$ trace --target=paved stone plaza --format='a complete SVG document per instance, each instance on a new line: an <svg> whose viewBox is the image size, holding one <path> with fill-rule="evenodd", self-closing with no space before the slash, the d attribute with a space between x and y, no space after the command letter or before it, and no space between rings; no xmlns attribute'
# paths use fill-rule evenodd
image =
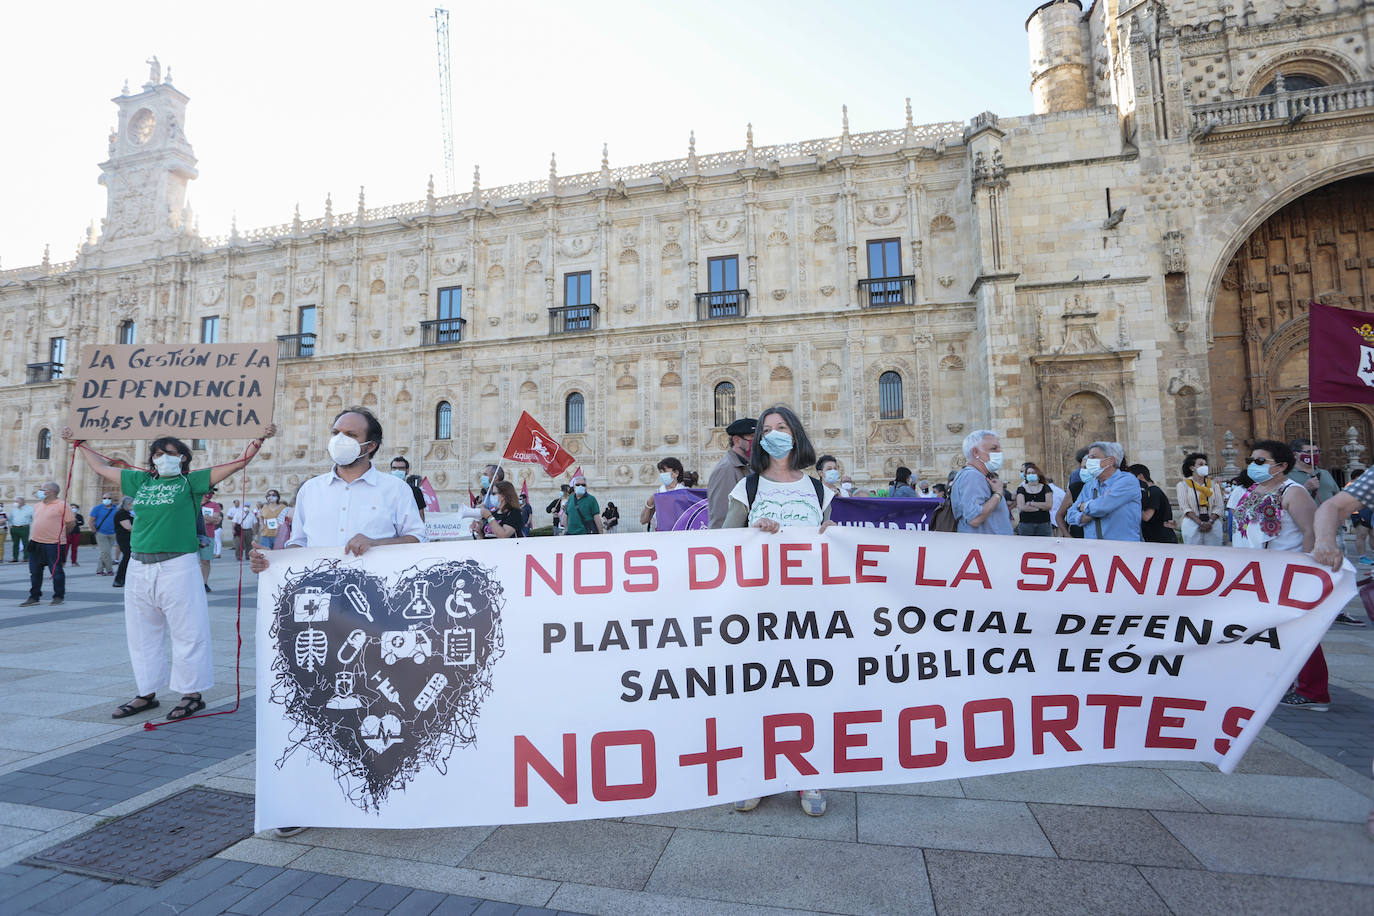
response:
<svg viewBox="0 0 1374 916"><path fill-rule="evenodd" d="M1374 913L1374 845L1363 826L1374 799L1374 629L1333 628L1325 641L1333 682L1333 708L1326 714L1281 708L1234 776L1194 763L1094 766L828 793L831 811L821 819L806 818L791 797L772 798L748 816L724 807L651 816L562 824L405 831L314 829L286 841L267 834L248 838L156 888L114 883L18 863L27 856L191 786L253 792L253 577L245 571L244 702L240 712L145 733L140 716L114 723L108 712L133 693L118 592L95 573L92 563L69 570L67 603L22 609L28 567L0 565L0 677L6 702L0 725L0 905L4 913L274 913L794 913L1200 913ZM211 601L219 686L206 695L213 709L233 704L236 564L228 557L215 563Z"/></svg>

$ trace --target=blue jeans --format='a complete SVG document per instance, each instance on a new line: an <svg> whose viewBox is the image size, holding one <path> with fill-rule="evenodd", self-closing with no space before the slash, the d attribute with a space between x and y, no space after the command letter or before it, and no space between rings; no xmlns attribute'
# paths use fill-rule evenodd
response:
<svg viewBox="0 0 1374 916"><path fill-rule="evenodd" d="M264 549L270 550L275 549L275 545L276 535L260 535L257 540L260 546Z"/></svg>
<svg viewBox="0 0 1374 916"><path fill-rule="evenodd" d="M65 597L65 572L64 567L66 552L65 544L45 544L30 540L28 544L28 555L30 571L30 584L29 599L37 601L41 598L43 578L46 573L51 570L53 578L53 597L57 599Z"/></svg>

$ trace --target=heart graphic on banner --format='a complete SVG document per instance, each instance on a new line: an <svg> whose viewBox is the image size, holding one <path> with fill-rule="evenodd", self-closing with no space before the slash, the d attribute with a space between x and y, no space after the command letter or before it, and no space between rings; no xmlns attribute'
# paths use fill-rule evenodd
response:
<svg viewBox="0 0 1374 916"><path fill-rule="evenodd" d="M279 768L299 745L332 767L349 800L365 810L378 810L392 789L403 789L424 766L442 771L452 750L476 742L476 721L482 703L490 693L492 667L503 652L500 612L505 602L502 588L489 570L470 560L405 569L394 583L334 560L289 575L276 596L271 635L278 650L273 660L272 702L282 704L293 725L292 744L277 762Z"/></svg>

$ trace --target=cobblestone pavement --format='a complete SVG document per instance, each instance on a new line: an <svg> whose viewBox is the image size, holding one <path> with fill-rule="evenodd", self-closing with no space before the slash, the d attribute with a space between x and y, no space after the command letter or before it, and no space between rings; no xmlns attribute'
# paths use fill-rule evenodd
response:
<svg viewBox="0 0 1374 916"><path fill-rule="evenodd" d="M1194 763L1100 765L834 792L825 818L805 818L792 797L770 797L751 815L735 815L728 806L615 820L413 831L313 829L285 840L267 832L241 841L153 889L21 864L24 858L193 785L252 793L254 695L246 691L238 712L147 733L139 716L115 722L108 713L134 693L125 652L120 594L88 566L69 570L67 604L20 609L27 585L27 567L3 563L0 567L0 681L7 702L0 717L0 909L9 913L289 914L782 913L1207 913L1374 912L1374 845L1364 827L1374 796L1374 629L1335 627L1323 641L1333 676L1330 712L1279 709L1234 776ZM213 710L233 706L236 565L228 558L215 564L211 602L219 686L205 695ZM245 579L243 676L252 687L254 581Z"/></svg>

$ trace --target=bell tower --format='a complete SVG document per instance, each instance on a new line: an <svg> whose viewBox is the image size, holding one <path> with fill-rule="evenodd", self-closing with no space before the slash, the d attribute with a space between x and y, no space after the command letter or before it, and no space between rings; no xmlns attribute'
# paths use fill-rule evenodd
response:
<svg viewBox="0 0 1374 916"><path fill-rule="evenodd" d="M149 75L140 92L130 95L127 84L122 94L112 100L118 107L118 125L109 137L109 158L101 164L100 183L107 188L107 211L99 243L100 247L122 246L189 235L192 231L185 199L188 181L197 177L196 158L183 130L187 97L173 86L170 66L165 74L156 56L148 59Z"/></svg>

